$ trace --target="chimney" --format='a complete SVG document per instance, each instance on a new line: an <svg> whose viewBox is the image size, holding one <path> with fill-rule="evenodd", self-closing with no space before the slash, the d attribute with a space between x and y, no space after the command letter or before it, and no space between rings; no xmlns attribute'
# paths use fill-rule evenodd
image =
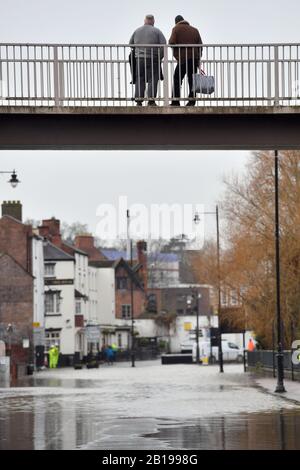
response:
<svg viewBox="0 0 300 470"><path fill-rule="evenodd" d="M62 243L62 239L61 234L58 234L51 236L51 242L58 247L61 247Z"/></svg>
<svg viewBox="0 0 300 470"><path fill-rule="evenodd" d="M22 205L20 201L3 201L2 206L2 216L8 215L22 222Z"/></svg>
<svg viewBox="0 0 300 470"><path fill-rule="evenodd" d="M93 249L94 247L94 238L92 235L88 234L82 234L80 235L76 235L75 240L75 247L84 251L86 250Z"/></svg>
<svg viewBox="0 0 300 470"><path fill-rule="evenodd" d="M95 247L94 241L94 237L90 234L80 234L82 235L77 235L75 238L75 247L87 253L89 257L89 261L99 261L106 260L106 257L101 253L99 249Z"/></svg>
<svg viewBox="0 0 300 470"><path fill-rule="evenodd" d="M138 263L142 265L141 270L140 268L140 273L145 290L147 290L148 279L147 272L147 243L142 240L137 242L137 253Z"/></svg>
<svg viewBox="0 0 300 470"><path fill-rule="evenodd" d="M44 227L48 227L49 231L49 234L53 236L54 235L59 235L60 233L60 222L59 220L52 217L51 219L47 219L42 221L42 226Z"/></svg>
<svg viewBox="0 0 300 470"><path fill-rule="evenodd" d="M57 246L61 246L60 222L60 221L54 218L54 217L50 219L46 219L42 221L42 225L38 227L40 236L47 238L54 244Z"/></svg>

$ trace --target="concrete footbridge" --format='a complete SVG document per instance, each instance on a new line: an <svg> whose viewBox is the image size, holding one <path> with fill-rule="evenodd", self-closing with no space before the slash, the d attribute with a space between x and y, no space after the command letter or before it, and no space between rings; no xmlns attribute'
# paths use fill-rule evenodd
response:
<svg viewBox="0 0 300 470"><path fill-rule="evenodd" d="M202 45L198 54L195 45L168 46L144 45L137 46L104 44L0 44L0 149L79 149L130 149L134 150L153 149L176 150L219 149L300 149L300 44L228 44ZM179 63L188 66L188 60L197 54L202 57L192 71L193 79L192 93L185 73L181 72ZM173 76L179 66L179 79L182 83L180 96L174 96ZM174 57L174 48L180 48L176 55L183 58L178 62ZM213 83L213 88L207 89L207 82ZM153 94L155 81L158 89Z"/></svg>

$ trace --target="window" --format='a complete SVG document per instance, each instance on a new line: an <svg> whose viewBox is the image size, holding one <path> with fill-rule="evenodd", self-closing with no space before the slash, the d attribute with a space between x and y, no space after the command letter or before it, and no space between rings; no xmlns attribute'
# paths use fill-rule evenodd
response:
<svg viewBox="0 0 300 470"><path fill-rule="evenodd" d="M232 290L231 293L231 305L234 306L238 305L238 301L237 292L236 290Z"/></svg>
<svg viewBox="0 0 300 470"><path fill-rule="evenodd" d="M45 313L53 313L54 311L54 295L50 293L45 293Z"/></svg>
<svg viewBox="0 0 300 470"><path fill-rule="evenodd" d="M221 305L223 306L227 306L227 292L223 290L221 292Z"/></svg>
<svg viewBox="0 0 300 470"><path fill-rule="evenodd" d="M152 293L147 296L147 308L148 312L151 312L156 313L157 311L157 303L156 294Z"/></svg>
<svg viewBox="0 0 300 470"><path fill-rule="evenodd" d="M49 291L51 292L45 292L45 314L60 314L60 305L61 303L60 292Z"/></svg>
<svg viewBox="0 0 300 470"><path fill-rule="evenodd" d="M80 300L78 301L77 299L75 309L76 314L81 314L81 302Z"/></svg>
<svg viewBox="0 0 300 470"><path fill-rule="evenodd" d="M131 318L131 305L122 305L122 318L125 319Z"/></svg>
<svg viewBox="0 0 300 470"><path fill-rule="evenodd" d="M116 282L117 280L117 289L127 289L127 278L125 277L117 277Z"/></svg>
<svg viewBox="0 0 300 470"><path fill-rule="evenodd" d="M118 336L118 347L121 348L122 348L122 334L119 333Z"/></svg>
<svg viewBox="0 0 300 470"><path fill-rule="evenodd" d="M55 330L53 331L46 331L45 334L45 351L48 352L51 346L56 344L60 350L60 331Z"/></svg>
<svg viewBox="0 0 300 470"><path fill-rule="evenodd" d="M55 277L55 264L45 264L44 269L44 273L45 277Z"/></svg>
<svg viewBox="0 0 300 470"><path fill-rule="evenodd" d="M61 299L60 294L59 292L56 296L56 313L59 313L60 315L61 311Z"/></svg>

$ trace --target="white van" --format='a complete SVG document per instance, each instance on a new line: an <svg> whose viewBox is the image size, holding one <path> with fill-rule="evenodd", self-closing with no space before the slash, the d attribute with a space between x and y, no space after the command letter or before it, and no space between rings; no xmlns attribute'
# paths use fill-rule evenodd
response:
<svg viewBox="0 0 300 470"><path fill-rule="evenodd" d="M223 361L232 361L243 362L243 350L239 348L236 344L226 339L222 339ZM201 340L203 341L199 341L199 357L201 362L204 357L210 357L212 353L212 361L213 363L218 361L219 355L218 347L213 346L211 352L210 341L205 341ZM196 362L197 348L196 341L193 346L192 356L193 358L193 362Z"/></svg>

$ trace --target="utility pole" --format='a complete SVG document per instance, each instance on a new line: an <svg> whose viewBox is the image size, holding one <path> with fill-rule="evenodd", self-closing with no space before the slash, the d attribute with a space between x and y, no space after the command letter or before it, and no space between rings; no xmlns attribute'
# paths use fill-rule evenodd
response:
<svg viewBox="0 0 300 470"><path fill-rule="evenodd" d="M134 341L134 292L133 279L131 275L131 281L130 285L131 289L131 367L135 367L135 353L134 346L135 348ZM128 209L127 212L127 240L130 244L130 260L131 270L133 266L133 251L132 240L129 235L130 217L130 213Z"/></svg>
<svg viewBox="0 0 300 470"><path fill-rule="evenodd" d="M279 213L279 169L278 152L279 151L275 150L275 182L274 180L275 188L275 252L276 274L276 308L277 330L277 385L275 391L277 393L282 393L286 391L284 385L284 370L283 361L282 338L281 308L280 283L280 236Z"/></svg>

